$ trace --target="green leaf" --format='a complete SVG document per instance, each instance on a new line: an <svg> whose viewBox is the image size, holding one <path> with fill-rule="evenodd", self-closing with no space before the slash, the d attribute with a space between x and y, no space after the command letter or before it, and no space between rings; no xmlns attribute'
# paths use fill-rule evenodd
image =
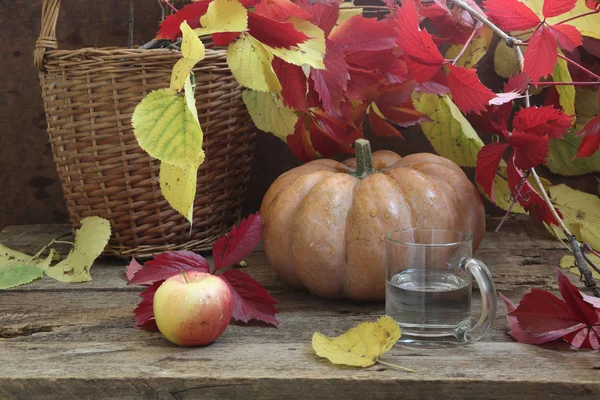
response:
<svg viewBox="0 0 600 400"><path fill-rule="evenodd" d="M33 256L12 250L0 244L0 289L6 289L26 284L43 277L44 272L49 266L56 254L52 248L49 254L45 259L37 259Z"/></svg>
<svg viewBox="0 0 600 400"><path fill-rule="evenodd" d="M256 127L263 131L272 133L284 141L288 135L293 134L295 125L298 119L298 117L294 111L284 106L281 101L272 93L249 90L245 90L243 94L243 100Z"/></svg>
<svg viewBox="0 0 600 400"><path fill-rule="evenodd" d="M520 66L515 53L514 49L507 46L505 42L502 40L497 43L494 55L494 68L496 73L503 78L508 78L511 76L520 72Z"/></svg>
<svg viewBox="0 0 600 400"><path fill-rule="evenodd" d="M422 130L438 154L453 161L460 166L475 167L477 155L484 144L473 128L447 94L442 96L417 92L413 97L415 108L419 111L427 114L432 121L421 123Z"/></svg>
<svg viewBox="0 0 600 400"><path fill-rule="evenodd" d="M46 270L46 275L63 282L82 282L91 280L90 269L93 263L96 259L101 254L108 242L111 234L110 223L105 219L96 216L84 218L81 222L82 225L75 235L74 247L66 258L62 261Z"/></svg>
<svg viewBox="0 0 600 400"><path fill-rule="evenodd" d="M567 85L555 86L559 94L559 102L563 110L566 114L573 115L575 114L575 100L576 92L574 86ZM567 62L564 59L558 58L552 77L554 82L572 82L572 78L569 71ZM563 53L559 50L558 50L561 55Z"/></svg>
<svg viewBox="0 0 600 400"><path fill-rule="evenodd" d="M172 89L161 89L152 92L148 95L137 105L132 118L132 122L137 140L142 148L153 157L170 164L184 168L191 166L198 166L204 161L204 154L202 150L203 134L197 119L188 106L185 98L179 95Z"/></svg>

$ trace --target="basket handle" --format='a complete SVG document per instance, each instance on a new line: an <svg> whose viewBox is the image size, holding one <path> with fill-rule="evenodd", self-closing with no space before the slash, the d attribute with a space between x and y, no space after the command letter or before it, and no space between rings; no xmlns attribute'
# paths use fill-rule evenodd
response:
<svg viewBox="0 0 600 400"><path fill-rule="evenodd" d="M41 71L45 71L44 60L45 52L49 49L57 49L58 45L56 37L56 28L60 5L60 0L43 0L42 7L41 29L40 34L36 42L34 53L34 65Z"/></svg>

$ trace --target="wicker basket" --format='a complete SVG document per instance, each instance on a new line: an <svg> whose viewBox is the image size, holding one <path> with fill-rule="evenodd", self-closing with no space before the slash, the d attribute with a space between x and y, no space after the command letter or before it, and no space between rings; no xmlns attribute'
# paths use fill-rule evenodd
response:
<svg viewBox="0 0 600 400"><path fill-rule="evenodd" d="M242 90L228 70L224 51L207 50L205 59L195 71L198 114L205 135L204 147L207 161L199 168L192 231L184 218L171 208L161 194L158 177L160 162L147 155L137 144L131 124L131 117L135 107L150 90L168 87L172 67L181 56L179 52L165 49L145 50L114 48L86 48L78 50L57 50L56 31L60 0L43 0L42 27L33 59L40 72L40 80L47 121L49 138L72 226L76 228L83 217L95 215L109 219L114 232L107 250L116 255L145 257L165 250L186 249L198 251L206 250L238 220L242 201L248 181L256 133L241 97Z"/></svg>

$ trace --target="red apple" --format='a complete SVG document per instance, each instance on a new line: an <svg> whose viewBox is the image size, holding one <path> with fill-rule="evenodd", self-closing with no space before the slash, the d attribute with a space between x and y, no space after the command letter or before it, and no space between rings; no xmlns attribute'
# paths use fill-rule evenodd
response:
<svg viewBox="0 0 600 400"><path fill-rule="evenodd" d="M212 274L195 271L189 271L184 274L177 274L169 278L159 287L154 296L153 309L157 325L161 333L170 341L181 346L189 346L206 345L220 336L229 324L233 310L232 295L228 285L220 278Z"/></svg>

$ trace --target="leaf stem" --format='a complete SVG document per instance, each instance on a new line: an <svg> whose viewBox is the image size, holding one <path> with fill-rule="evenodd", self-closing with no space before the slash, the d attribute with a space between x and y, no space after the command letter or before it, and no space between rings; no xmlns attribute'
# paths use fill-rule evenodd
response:
<svg viewBox="0 0 600 400"><path fill-rule="evenodd" d="M577 67L578 68L589 75L600 81L600 76L594 73L588 69L573 60L570 59L558 53L558 57Z"/></svg>
<svg viewBox="0 0 600 400"><path fill-rule="evenodd" d="M406 372L415 373L416 371L411 369L394 364L385 362L379 359L377 359L377 362L382 364L406 371Z"/></svg>
<svg viewBox="0 0 600 400"><path fill-rule="evenodd" d="M188 284L189 282L187 278L187 276L185 270L182 270L181 273L183 276L185 283Z"/></svg>
<svg viewBox="0 0 600 400"><path fill-rule="evenodd" d="M581 18L587 16L595 14L600 13L600 10L598 9L596 10L578 15L574 16L559 22L553 25L555 25L562 24L573 20Z"/></svg>
<svg viewBox="0 0 600 400"><path fill-rule="evenodd" d="M452 64L452 65L456 65L457 62L460 58L465 52L467 48L473 39L477 30L477 28L474 28L470 36L457 56L454 60Z"/></svg>
<svg viewBox="0 0 600 400"><path fill-rule="evenodd" d="M533 86L537 87L542 86L566 86L570 85L575 86L600 86L600 81L596 82L538 82L538 84Z"/></svg>
<svg viewBox="0 0 600 400"><path fill-rule="evenodd" d="M170 7L173 12L175 12L180 11L172 5L168 0L163 0L161 1L165 4L169 7Z"/></svg>

